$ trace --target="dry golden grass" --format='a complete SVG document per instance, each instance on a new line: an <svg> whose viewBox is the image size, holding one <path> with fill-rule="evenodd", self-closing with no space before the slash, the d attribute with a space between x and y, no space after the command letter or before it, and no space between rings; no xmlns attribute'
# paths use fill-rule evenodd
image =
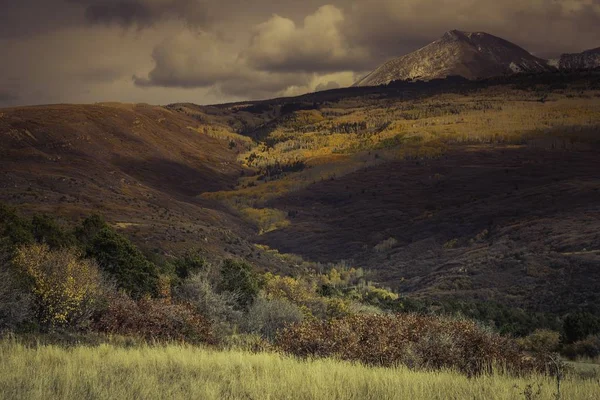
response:
<svg viewBox="0 0 600 400"><path fill-rule="evenodd" d="M208 399L405 399L424 400L447 399L483 399L488 400L525 399L529 387L537 400L555 399L556 385L552 378L538 375L516 378L499 374L470 378L451 371L427 372L412 371L406 368L373 368L332 360L302 361L276 354L263 353L253 354L241 351L218 351L186 346L145 347L123 348L111 346L62 348L54 346L31 348L10 341L0 343L0 398L13 400L20 399ZM572 400L597 399L600 395L600 386L597 381L568 378L561 384L561 398Z"/></svg>

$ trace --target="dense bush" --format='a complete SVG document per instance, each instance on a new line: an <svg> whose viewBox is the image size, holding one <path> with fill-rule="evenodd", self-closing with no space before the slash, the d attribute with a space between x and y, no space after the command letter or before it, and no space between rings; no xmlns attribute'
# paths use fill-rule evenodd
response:
<svg viewBox="0 0 600 400"><path fill-rule="evenodd" d="M229 292L234 293L237 297L238 305L242 308L247 309L252 303L260 291L260 281L258 275L253 271L252 266L244 262L229 259L224 261L221 270L221 280L218 286L219 291L224 292Z"/></svg>
<svg viewBox="0 0 600 400"><path fill-rule="evenodd" d="M14 330L30 319L32 308L32 297L23 287L20 283L12 270L8 268L7 257L0 256L0 332L7 330Z"/></svg>
<svg viewBox="0 0 600 400"><path fill-rule="evenodd" d="M94 309L102 288L102 280L98 267L94 261L80 258L73 250L63 249L52 251L45 245L37 245L23 246L18 249L12 263L15 270L23 279L33 300L33 311L37 321L45 328L51 328L68 326L79 327L86 324Z"/></svg>
<svg viewBox="0 0 600 400"><path fill-rule="evenodd" d="M179 279L185 279L189 277L194 273L196 273L204 269L207 264L205 259L198 254L190 252L179 258L176 258L172 263L174 271L175 276Z"/></svg>
<svg viewBox="0 0 600 400"><path fill-rule="evenodd" d="M55 220L49 216L45 215L37 215L32 218L31 226L32 228L32 233L36 241L39 243L47 244L51 248L60 248L73 246L75 242L74 237L61 228Z"/></svg>
<svg viewBox="0 0 600 400"><path fill-rule="evenodd" d="M234 293L228 292L217 293L210 281L206 270L192 275L181 284L175 291L175 295L178 299L191 305L200 314L207 318L212 323L214 331L219 336L223 336L232 332L232 327L238 324L242 316L242 312L237 309L237 297Z"/></svg>
<svg viewBox="0 0 600 400"><path fill-rule="evenodd" d="M560 334L561 333L545 329L538 329L526 337L522 338L518 340L519 345L525 350L537 354L550 354L558 351L560 344Z"/></svg>
<svg viewBox="0 0 600 400"><path fill-rule="evenodd" d="M17 215L14 209L5 205L0 203L0 245L5 248L6 248L16 245L33 243L34 239L31 229L31 223Z"/></svg>
<svg viewBox="0 0 600 400"><path fill-rule="evenodd" d="M250 333L259 334L263 337L269 339L274 339L278 331L289 325L303 321L304 316L300 308L296 305L284 299L278 299L270 300L260 297L255 300L247 313L244 325L245 330Z"/></svg>
<svg viewBox="0 0 600 400"><path fill-rule="evenodd" d="M135 300L123 293L114 293L109 296L105 309L94 317L93 328L102 333L123 335L138 336L150 341L184 341L196 343L211 343L215 341L209 321L194 311L192 306L184 304L172 304L163 300L147 298Z"/></svg>
<svg viewBox="0 0 600 400"><path fill-rule="evenodd" d="M590 313L584 312L570 314L565 317L563 324L565 339L566 343L572 343L583 340L589 336L600 333L600 318Z"/></svg>
<svg viewBox="0 0 600 400"><path fill-rule="evenodd" d="M562 353L571 359L575 359L579 357L594 358L600 357L600 335L594 335L588 337L584 339L565 346Z"/></svg>
<svg viewBox="0 0 600 400"><path fill-rule="evenodd" d="M431 314L451 316L460 316L476 320L493 326L499 333L521 337L527 336L537 329L547 329L557 331L562 331L562 322L558 316L546 313L534 312L489 301L469 301L416 299L403 297L391 302L381 302L380 307L395 312L412 312L422 314Z"/></svg>
<svg viewBox="0 0 600 400"><path fill-rule="evenodd" d="M103 229L109 227L101 216L95 214L90 216L83 220L81 224L75 228L74 235L79 242L85 247L89 244L94 237Z"/></svg>
<svg viewBox="0 0 600 400"><path fill-rule="evenodd" d="M108 227L104 227L91 239L87 247L87 256L96 259L101 268L115 278L119 287L125 290L134 297L139 298L145 295L151 295L155 296L158 294L159 274L158 268L145 257L138 248L134 245L126 238Z"/></svg>
<svg viewBox="0 0 600 400"><path fill-rule="evenodd" d="M484 329L472 321L408 314L393 315L361 315L327 321L310 320L287 328L278 335L276 343L279 348L288 353L302 357L336 357L344 360L357 361L370 365L392 366L400 364L427 369L453 368L468 374L477 374L491 369L496 363L516 372L533 367L532 363L525 360L514 341Z"/></svg>

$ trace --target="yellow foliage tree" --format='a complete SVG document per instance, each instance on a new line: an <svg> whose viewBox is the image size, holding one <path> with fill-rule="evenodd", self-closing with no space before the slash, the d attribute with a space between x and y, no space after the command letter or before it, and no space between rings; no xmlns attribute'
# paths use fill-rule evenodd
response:
<svg viewBox="0 0 600 400"><path fill-rule="evenodd" d="M101 289L101 275L95 262L80 258L74 251L67 249L52 251L45 245L37 245L19 247L13 260L13 264L17 271L26 279L34 299L36 316L41 324L46 327L71 326L78 325L88 319L89 315Z"/></svg>

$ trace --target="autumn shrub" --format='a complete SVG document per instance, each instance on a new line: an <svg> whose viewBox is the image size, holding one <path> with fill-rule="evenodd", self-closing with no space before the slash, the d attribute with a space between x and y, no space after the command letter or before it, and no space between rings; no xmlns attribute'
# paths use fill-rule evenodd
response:
<svg viewBox="0 0 600 400"><path fill-rule="evenodd" d="M140 337L149 341L183 341L193 343L215 343L210 323L207 319L196 312L191 305L180 303L170 303L160 299L144 298L136 300L121 292L114 292L108 298L105 308L94 317L93 329L101 333Z"/></svg>
<svg viewBox="0 0 600 400"><path fill-rule="evenodd" d="M351 303L345 299L324 297L318 292L315 280L275 275L267 272L264 277L264 281L263 292L266 299L271 300L279 299L288 301L298 306L305 316L309 318L324 318L345 316L349 314L348 304Z"/></svg>
<svg viewBox="0 0 600 400"><path fill-rule="evenodd" d="M69 249L63 249L51 251L48 246L38 244L18 248L12 263L14 270L23 280L31 295L33 303L33 312L36 319L43 328L67 327L82 327L86 325L100 296L103 282L97 265L93 260L83 259L75 252Z"/></svg>
<svg viewBox="0 0 600 400"><path fill-rule="evenodd" d="M533 362L525 359L514 341L483 328L473 321L407 314L397 315L357 315L327 321L317 320L308 320L285 329L277 336L276 343L282 351L301 357L334 357L344 360L355 361L370 365L388 366L403 365L426 369L439 369L450 368L471 375L489 371L496 365L500 365L508 370L518 372L533 368Z"/></svg>

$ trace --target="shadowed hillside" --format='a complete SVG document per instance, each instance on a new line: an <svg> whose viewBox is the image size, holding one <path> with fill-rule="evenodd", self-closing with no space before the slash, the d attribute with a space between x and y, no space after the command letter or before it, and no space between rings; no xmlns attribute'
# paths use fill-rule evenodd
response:
<svg viewBox="0 0 600 400"><path fill-rule="evenodd" d="M219 204L197 197L204 192L232 188L243 169L236 161L237 152L229 147L229 140L219 139L197 131L199 122L164 108L145 105L99 104L95 105L60 105L4 109L0 111L0 201L17 204L26 212L45 212L69 219L77 219L92 212L102 213L119 228L123 229L139 243L149 249L173 250L193 247L205 249L209 253L221 254L231 237L243 236L250 228Z"/></svg>
<svg viewBox="0 0 600 400"><path fill-rule="evenodd" d="M98 212L148 250L167 253L196 248L213 257L232 256L245 259L262 268L288 271L300 268L322 268L321 263L342 261L372 271L372 277L408 295L489 300L559 312L576 305L591 306L598 300L600 253L600 183L597 172L600 168L600 75L593 71L513 76L470 82L455 78L425 82L394 82L387 86L335 90L292 98L209 106L176 104L165 107L110 104L82 106L59 105L0 110L1 201L22 205L26 212L41 211L74 220L91 211Z"/></svg>

